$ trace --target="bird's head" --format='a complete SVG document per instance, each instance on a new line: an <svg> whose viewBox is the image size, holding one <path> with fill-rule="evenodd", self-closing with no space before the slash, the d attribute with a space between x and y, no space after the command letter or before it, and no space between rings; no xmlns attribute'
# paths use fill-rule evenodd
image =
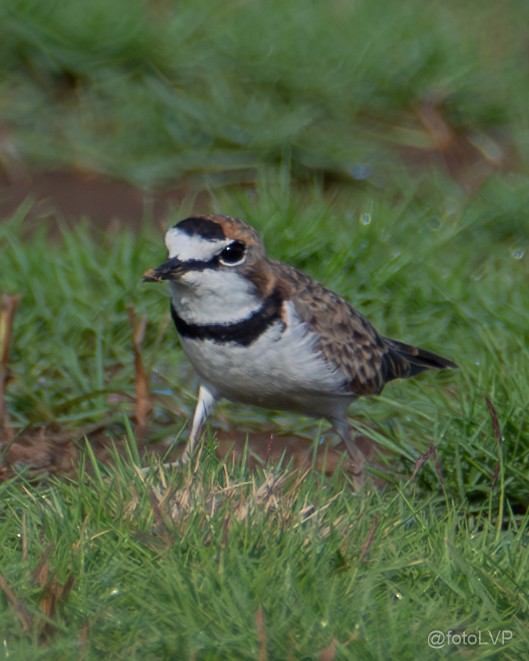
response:
<svg viewBox="0 0 529 661"><path fill-rule="evenodd" d="M166 232L165 241L168 252L168 259L155 268L148 269L143 276L144 282L161 282L166 280L181 288L197 289L202 288L223 290L244 285L258 290L264 294L270 289L271 271L265 255L263 244L257 233L252 227L240 220L231 217L215 215L201 215L190 217L177 223Z"/></svg>

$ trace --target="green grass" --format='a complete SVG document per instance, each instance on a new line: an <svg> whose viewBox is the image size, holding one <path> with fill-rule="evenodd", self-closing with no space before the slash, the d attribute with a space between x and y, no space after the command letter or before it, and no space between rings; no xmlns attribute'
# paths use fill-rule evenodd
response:
<svg viewBox="0 0 529 661"><path fill-rule="evenodd" d="M0 9L0 116L19 155L42 167L75 166L112 174L149 187L176 180L242 181L255 177L255 169L289 158L299 176L316 170L341 179L370 182L376 187L396 182L397 148L417 148L419 153L433 146L432 136L421 126L417 113L422 104L440 100L445 121L469 138L488 159L498 159L502 134L526 166L527 92L526 24L529 10L525 0L466 2L449 0L439 5L410 0L404 4L374 0L322 3L275 0L265 7L253 2L224 3L201 0L178 2L80 0L37 2L30 0L4 0Z"/></svg>
<svg viewBox="0 0 529 661"><path fill-rule="evenodd" d="M453 653L470 653L471 658L522 658L529 648L526 620L528 610L527 519L508 518L507 529L498 538L494 518L485 506L474 518L448 500L418 494L412 485L384 495L374 491L355 498L341 479L322 479L313 471L303 476L271 471L248 474L239 466L223 466L203 453L198 474L173 472L162 488L156 478L143 483L126 460L91 474L81 465L78 478L37 487L23 481L2 485L2 575L15 592L18 602L1 610L4 654L13 658L199 658L203 659L316 658L328 645L336 644L336 658L444 658ZM428 635L432 630L482 636L484 646L447 644L441 653L428 647ZM56 598L55 612L48 618L43 613L43 599L74 580L69 592ZM491 643L501 633L506 645ZM31 624L24 633L20 617Z"/></svg>
<svg viewBox="0 0 529 661"><path fill-rule="evenodd" d="M313 470L302 478L280 468L250 471L243 463L220 465L206 445L197 475L174 470L165 488L156 474L144 484L134 472L135 450L96 470L87 457L74 477L31 483L29 472L2 486L0 531L3 575L17 602L0 597L4 653L11 658L255 658L266 649L269 658L315 658L332 643L337 658L435 658L462 650L454 643L440 652L427 647L429 630L490 636L513 631L509 645L466 645L471 658L521 658L527 651L527 506L529 502L528 361L527 252L529 228L526 181L522 178L496 178L471 200L431 207L421 202L411 181L398 198L389 193L373 197L341 188L323 193L319 185L299 188L282 171L250 193L218 193L214 208L246 218L263 232L270 255L292 262L349 298L383 333L439 351L460 363L460 370L447 375L433 374L388 386L380 398L361 400L350 409L354 419L391 452L382 456L389 484L382 493L371 487L356 497L342 474L326 479ZM74 437L97 424L107 428L109 438L134 440L122 421L133 412L134 379L129 306L148 318L143 354L157 401L147 436L153 440L180 433L193 408L196 384L169 322L166 290L141 283L141 273L165 258L160 233L147 225L137 234L122 227L102 233L82 222L50 239L42 222L27 219L23 210L0 226L3 254L3 289L23 295L16 319L8 402L13 427L57 425ZM281 429L317 435L317 427L298 418L230 404L221 410L225 420L257 429L267 419ZM432 444L437 452L412 479L414 465ZM500 445L485 400L492 402L504 439ZM433 192L441 200L444 183L429 182ZM55 593L57 605L51 616L44 608ZM279 482L268 492L265 484L273 474ZM30 622L24 632L20 612ZM168 223L186 215L183 208Z"/></svg>
<svg viewBox="0 0 529 661"><path fill-rule="evenodd" d="M270 255L293 263L344 295L371 320L382 333L435 350L455 360L462 368L453 375L430 374L409 382L390 384L381 397L357 402L350 412L362 424L382 425L382 442L399 455L407 472L432 443L438 445L447 487L460 500L480 500L489 492L498 463L507 468L505 488L511 502L524 507L529 501L527 474L529 455L527 419L528 343L529 314L526 302L528 226L525 182L498 179L458 210L438 208L436 216L408 198L397 204L381 195L376 200L339 189L334 195L324 194L316 187L299 191L281 176L274 182L264 182L257 194L223 195L215 202L219 210L243 217L262 230ZM196 383L189 365L181 353L169 318L166 288L141 283L141 273L165 258L160 233L147 229L135 234L123 228L102 233L82 223L49 242L42 228L28 233L37 222L24 220L23 211L0 227L5 253L4 289L23 295L16 321L12 368L15 377L8 391L11 420L17 426L51 424L87 429L94 425L121 425L124 414L131 414L134 383L131 330L126 311L130 306L148 319L143 355L155 394L161 394L152 422L153 439L165 436L171 419L175 435L194 406ZM257 425L270 415L257 410L231 406L228 415ZM488 397L496 409L506 441L500 448L484 398ZM280 415L276 422L287 429L298 424L298 418ZM439 481L433 468L428 474L433 487ZM506 222L505 217L518 219L516 224Z"/></svg>

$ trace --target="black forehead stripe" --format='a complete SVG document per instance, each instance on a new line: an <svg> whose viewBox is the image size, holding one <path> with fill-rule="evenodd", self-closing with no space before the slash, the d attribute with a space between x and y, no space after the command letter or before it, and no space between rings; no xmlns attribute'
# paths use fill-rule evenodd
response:
<svg viewBox="0 0 529 661"><path fill-rule="evenodd" d="M214 255L210 260L196 260L192 259L181 262L186 272L191 271L203 271L207 269L212 269L218 267L218 256Z"/></svg>
<svg viewBox="0 0 529 661"><path fill-rule="evenodd" d="M265 301L262 306L248 317L238 322L225 324L189 324L179 316L174 306L171 303L171 314L178 333L183 337L199 340L208 340L220 343L231 342L243 346L249 346L255 341L274 323L281 320L281 309L283 300L279 291L275 290Z"/></svg>
<svg viewBox="0 0 529 661"><path fill-rule="evenodd" d="M224 233L220 224L202 217L189 217L173 226L174 228L179 230L190 236L194 236L197 235L206 240L213 241L226 239Z"/></svg>
<svg viewBox="0 0 529 661"><path fill-rule="evenodd" d="M172 262L183 267L186 272L195 271L203 271L209 269L217 269L219 265L219 255L214 255L208 260L200 260L192 259L181 261L175 257L168 260L157 268L162 271L166 267L170 267L171 263Z"/></svg>

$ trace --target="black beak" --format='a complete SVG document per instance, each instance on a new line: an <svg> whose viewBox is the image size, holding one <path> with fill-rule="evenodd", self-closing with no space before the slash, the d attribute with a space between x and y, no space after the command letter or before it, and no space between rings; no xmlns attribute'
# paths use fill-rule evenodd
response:
<svg viewBox="0 0 529 661"><path fill-rule="evenodd" d="M183 272L183 264L176 258L170 258L159 266L155 268L148 269L143 275L143 282L159 282L177 277L181 273Z"/></svg>

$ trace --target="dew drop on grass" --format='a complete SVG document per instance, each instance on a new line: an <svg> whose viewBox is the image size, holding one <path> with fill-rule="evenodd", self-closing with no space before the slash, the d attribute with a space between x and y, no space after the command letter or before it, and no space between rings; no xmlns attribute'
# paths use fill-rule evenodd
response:
<svg viewBox="0 0 529 661"><path fill-rule="evenodd" d="M360 217L360 223L366 226L370 224L372 219L371 214L367 213L362 213Z"/></svg>
<svg viewBox="0 0 529 661"><path fill-rule="evenodd" d="M359 163L348 166L346 169L347 172L353 179L362 181L368 179L372 174L372 169L367 165Z"/></svg>
<svg viewBox="0 0 529 661"><path fill-rule="evenodd" d="M512 257L515 259L519 260L523 258L525 253L524 249L520 247L516 247L518 248L514 248L511 252Z"/></svg>

